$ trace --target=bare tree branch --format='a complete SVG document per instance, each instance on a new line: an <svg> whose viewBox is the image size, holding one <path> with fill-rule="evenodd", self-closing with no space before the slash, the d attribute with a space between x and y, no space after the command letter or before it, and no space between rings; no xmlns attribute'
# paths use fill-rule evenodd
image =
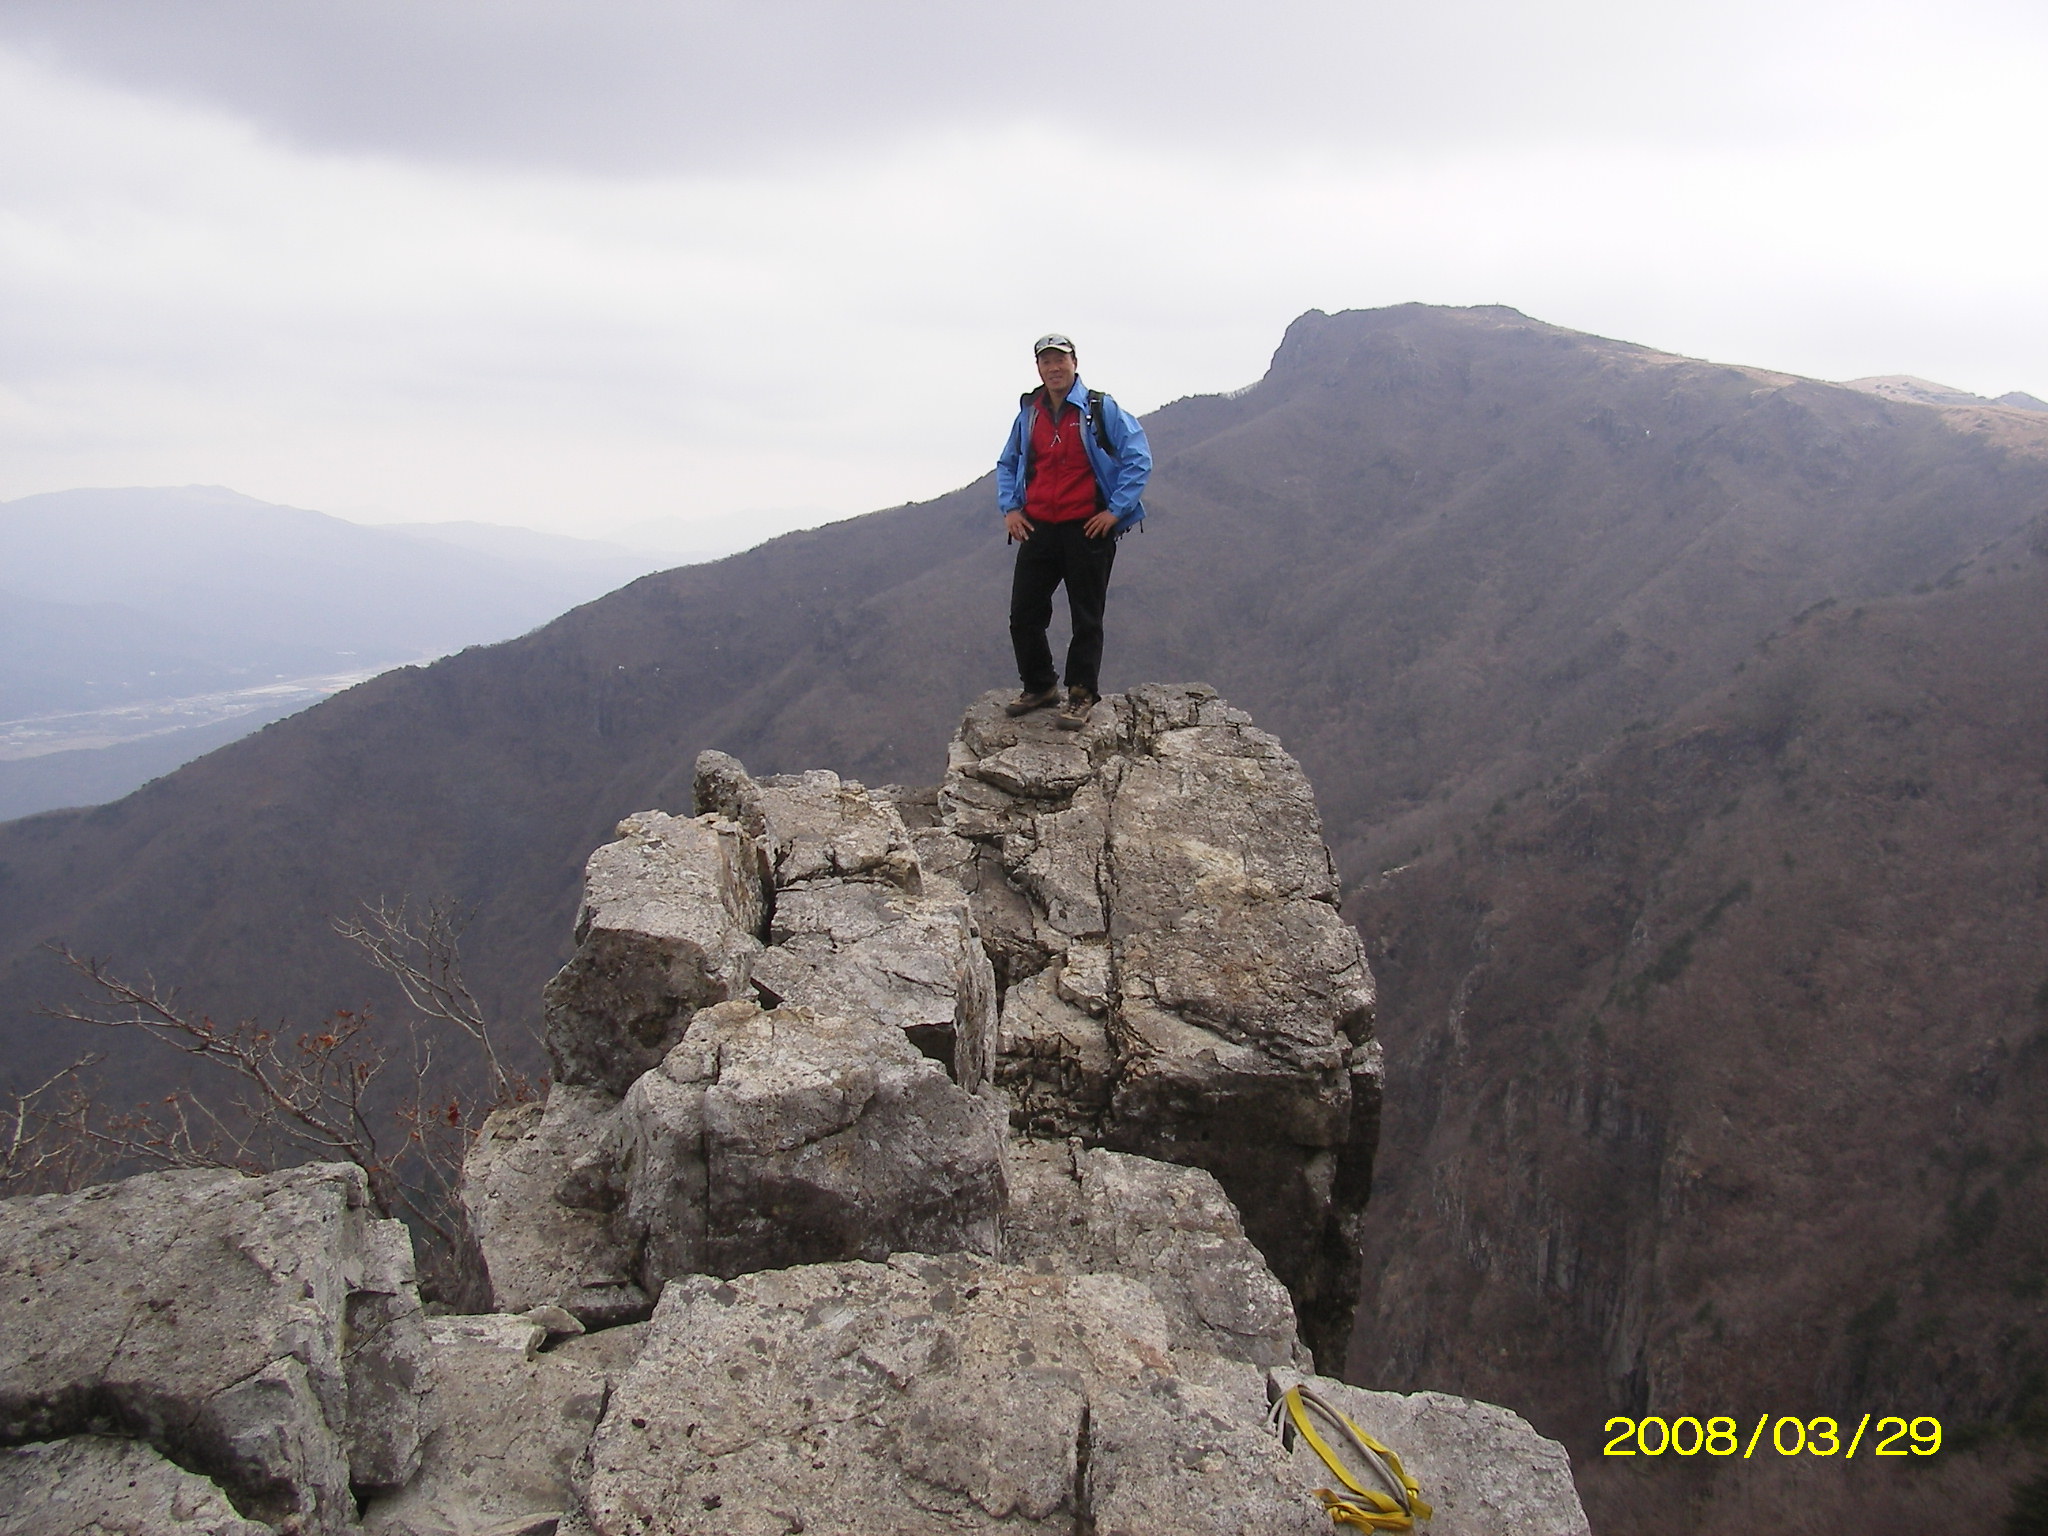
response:
<svg viewBox="0 0 2048 1536"><path fill-rule="evenodd" d="M98 1166L89 1143L72 1132L85 1100L77 1087L83 1072L104 1060L104 1053L85 1053L32 1088L8 1094L6 1108L0 1108L0 1192L32 1192L48 1185L69 1188Z"/></svg>
<svg viewBox="0 0 2048 1536"><path fill-rule="evenodd" d="M102 963L57 946L57 956L96 989L103 1001L92 1007L43 1007L44 1016L100 1028L134 1030L200 1061L232 1082L232 1102L257 1134L267 1132L318 1157L354 1161L373 1172L384 1164L375 1132L360 1113L361 1088L385 1066L385 1051L368 1028L368 1015L338 1011L323 1028L288 1042L251 1020L225 1028L206 1016L185 1013L153 984L135 985L111 973Z"/></svg>
<svg viewBox="0 0 2048 1536"><path fill-rule="evenodd" d="M74 1188L93 1172L121 1165L230 1168L257 1174L309 1159L351 1161L364 1171L378 1212L404 1217L418 1238L423 1287L459 1305L488 1305L487 1288L459 1200L460 1172L469 1147L491 1108L534 1097L541 1088L503 1065L485 1013L462 978L458 940L464 923L445 902L418 909L382 900L365 904L361 921L335 920L335 929L400 986L412 1013L396 1025L343 1009L304 1034L247 1020L228 1026L181 1006L174 992L122 978L101 962L53 945L51 951L89 986L92 1002L37 1009L44 1017L147 1037L195 1062L199 1078L129 1112L107 1113L84 1088L82 1075L105 1057L91 1052L31 1089L0 1099L0 1190ZM445 1025L473 1044L488 1075L488 1092L471 1095L457 1072L444 1084L437 1042L449 1037Z"/></svg>
<svg viewBox="0 0 2048 1536"><path fill-rule="evenodd" d="M359 946L374 965L397 982L412 1007L423 1017L452 1024L479 1045L490 1074L493 1098L504 1103L517 1096L513 1080L500 1062L485 1014L461 977L459 940L469 915L457 915L442 901L429 902L423 912L414 913L403 899L394 907L385 899L363 903L364 921L334 918L335 932Z"/></svg>

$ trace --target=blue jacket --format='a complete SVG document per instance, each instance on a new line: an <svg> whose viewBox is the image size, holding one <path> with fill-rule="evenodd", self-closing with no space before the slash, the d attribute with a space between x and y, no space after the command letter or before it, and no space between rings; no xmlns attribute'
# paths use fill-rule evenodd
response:
<svg viewBox="0 0 2048 1536"><path fill-rule="evenodd" d="M1145 514L1141 496L1152 466L1148 442L1141 424L1106 394L1101 399L1112 456L1104 454L1087 411L1087 388L1078 375L1065 400L1083 413L1083 445L1107 510L1118 516L1113 533L1120 534L1139 524ZM999 514L1024 510L1029 472L1031 426L1036 391L1023 402L996 465Z"/></svg>

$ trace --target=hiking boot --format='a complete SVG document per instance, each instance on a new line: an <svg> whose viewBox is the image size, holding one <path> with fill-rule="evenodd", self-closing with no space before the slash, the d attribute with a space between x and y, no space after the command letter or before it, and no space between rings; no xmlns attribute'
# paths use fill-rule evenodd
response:
<svg viewBox="0 0 2048 1536"><path fill-rule="evenodd" d="M1064 730L1079 730L1086 722L1093 705L1099 701L1099 696L1086 688L1069 688L1066 702L1061 708L1056 719L1057 726Z"/></svg>
<svg viewBox="0 0 2048 1536"><path fill-rule="evenodd" d="M1006 714L1011 717L1020 717L1059 703L1059 689L1055 686L1042 691L1034 692L1027 689L1019 694L1015 699L1004 706Z"/></svg>

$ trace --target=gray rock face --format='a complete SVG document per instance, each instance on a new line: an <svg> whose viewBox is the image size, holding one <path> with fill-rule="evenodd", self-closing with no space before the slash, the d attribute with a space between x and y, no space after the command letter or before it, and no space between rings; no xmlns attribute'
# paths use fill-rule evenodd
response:
<svg viewBox="0 0 2048 1536"><path fill-rule="evenodd" d="M627 1195L623 1221L641 1245L640 1275L650 1292L683 1273L725 1275L842 1257L880 1258L895 1250L994 1252L1005 1197L1000 1105L966 1092L887 1023L733 1002L701 1014L658 1071L640 1078L620 1109L628 1141L620 1162Z"/></svg>
<svg viewBox="0 0 2048 1536"><path fill-rule="evenodd" d="M673 1284L656 1313L645 1352L623 1381L592 1445L584 1497L588 1524L597 1533L842 1533L1039 1532L1316 1533L1330 1528L1310 1496L1287 1482L1288 1457L1264 1428L1264 1381L1256 1367L1200 1355L1176 1362L1165 1317L1149 1289L1123 1276L1044 1274L966 1256L903 1256L885 1265L850 1263Z"/></svg>
<svg viewBox="0 0 2048 1536"><path fill-rule="evenodd" d="M359 1266L348 1277L350 1286L345 1304L343 1362L348 1395L344 1435L351 1484L358 1492L400 1486L417 1470L425 1428L425 1399L432 1386L411 1238L399 1220L377 1220L362 1223Z"/></svg>
<svg viewBox="0 0 2048 1536"><path fill-rule="evenodd" d="M0 1450L0 1536L275 1536L271 1527L242 1518L218 1486L173 1464L144 1442L91 1435L82 1435Z"/></svg>
<svg viewBox="0 0 2048 1536"><path fill-rule="evenodd" d="M597 849L586 866L584 897L575 932L578 951L544 991L545 1036L558 1083L600 1087L617 1098L676 1042L696 1010L747 993L748 975L761 947L771 898L759 845L734 823L709 815L686 820L650 810L620 822L619 840Z"/></svg>
<svg viewBox="0 0 2048 1536"><path fill-rule="evenodd" d="M923 1052L946 1064L958 1082L972 1090L988 1080L997 1013L995 976L977 937L964 895L913 897L895 886L862 881L830 879L779 892L771 933L773 944L755 962L753 982L763 1001L870 1020L896 1028Z"/></svg>
<svg viewBox="0 0 2048 1536"><path fill-rule="evenodd" d="M576 956L547 989L548 1042L559 1072L549 1104L500 1112L470 1152L462 1194L501 1309L556 1303L592 1327L643 1316L669 1277L930 1248L993 1251L1003 1194L997 1103L977 1093L989 1081L997 1016L995 977L963 891L943 877L927 888L913 840L893 802L826 771L756 781L730 756L708 751L696 766L697 818L645 813L620 823L621 838L589 859Z"/></svg>
<svg viewBox="0 0 2048 1536"><path fill-rule="evenodd" d="M863 786L825 770L754 780L737 760L719 751L701 753L695 768L694 793L697 811L717 814L738 824L762 846L777 890L826 879L868 880L891 884L915 895L920 889L920 869L907 829L893 805L870 795Z"/></svg>
<svg viewBox="0 0 2048 1536"><path fill-rule="evenodd" d="M895 1536L974 1532L1307 1536L1332 1529L1313 1492L1333 1479L1305 1442L1288 1449L1267 1425L1269 1400L1302 1376L1175 1344L1177 1332L1155 1290L1123 1274L1052 1273L965 1256L904 1255L884 1265L846 1263L671 1285L593 1440L581 1487L586 1528L597 1536L829 1534ZM1365 1393L1322 1378L1305 1378L1328 1400L1401 1455L1439 1515L1428 1529L1453 1536L1583 1536L1586 1527L1562 1452L1510 1413L1454 1398Z"/></svg>
<svg viewBox="0 0 2048 1536"><path fill-rule="evenodd" d="M557 1089L545 1109L526 1105L493 1117L468 1159L464 1195L501 1310L554 1302L593 1327L638 1314L672 1277L695 1272L722 1275L846 1257L883 1257L899 1249L994 1252L1005 1197L1001 1103L958 1087L893 1024L734 1001L697 1012L680 1042L617 1103L587 1090Z"/></svg>
<svg viewBox="0 0 2048 1536"><path fill-rule="evenodd" d="M1018 1127L1036 1137L1099 1139L1117 1080L1117 1059L1105 1022L1063 996L1059 981L1067 969L1063 961L1012 986L1004 1001L997 1038L995 1081L1011 1097Z"/></svg>
<svg viewBox="0 0 2048 1536"><path fill-rule="evenodd" d="M1308 1365L1289 1296L1245 1236L1237 1211L1207 1171L1071 1144L1037 1142L1013 1146L1009 1166L1011 1200L1004 1222L1004 1258L1039 1271L1122 1274L1147 1286L1162 1309L1173 1349L1203 1351L1261 1366Z"/></svg>
<svg viewBox="0 0 2048 1536"><path fill-rule="evenodd" d="M736 760L720 752L701 753L695 780L698 810L730 818L755 841L772 883L773 919L765 935L771 946L751 963L752 990L769 1006L786 1004L850 1018L866 1018L899 1028L972 1091L988 1080L996 1017L996 981L961 888L943 879L928 892L915 844L893 801L826 771L753 780Z"/></svg>
<svg viewBox="0 0 2048 1536"><path fill-rule="evenodd" d="M418 1475L405 1489L369 1502L363 1513L364 1536L468 1536L472 1533L544 1536L576 1505L570 1477L603 1411L612 1383L632 1356L620 1344L637 1343L638 1327L612 1329L598 1341L573 1338L544 1354L545 1327L525 1317L489 1314L429 1320L427 1334L436 1386L430 1402L429 1429Z"/></svg>
<svg viewBox="0 0 2048 1536"><path fill-rule="evenodd" d="M1239 1201L1252 1239L1294 1296L1307 1337L1323 1358L1341 1357L1358 1280L1354 1228L1366 1198L1377 1131L1379 1058L1371 1036L1374 990L1358 937L1336 913L1337 882L1307 779L1278 743L1205 688L1150 685L1104 700L1082 732L1062 733L1041 717L1008 718L996 693L970 707L952 746L932 828L915 834L921 854L962 881L1005 989L994 1074L1016 1102L1016 1124L1037 1134L1077 1134L1112 1148L1209 1169Z"/></svg>
<svg viewBox="0 0 2048 1536"><path fill-rule="evenodd" d="M257 1179L215 1170L151 1174L69 1195L9 1201L0 1206L0 1294L7 1298L8 1327L0 1331L0 1441L52 1440L81 1433L112 1433L148 1442L220 1484L242 1512L272 1524L291 1518L307 1530L341 1532L355 1519L351 1487L402 1482L417 1465L428 1380L410 1244L399 1224L373 1218L362 1173L348 1165L315 1165Z"/></svg>
<svg viewBox="0 0 2048 1536"><path fill-rule="evenodd" d="M472 1232L484 1256L494 1308L517 1313L545 1304L559 1305L588 1327L606 1327L647 1318L654 1303L637 1281L637 1249L616 1230L613 1214L621 1203L615 1157L617 1102L601 1090L556 1084L546 1102L512 1106L492 1113L466 1159L461 1194Z"/></svg>

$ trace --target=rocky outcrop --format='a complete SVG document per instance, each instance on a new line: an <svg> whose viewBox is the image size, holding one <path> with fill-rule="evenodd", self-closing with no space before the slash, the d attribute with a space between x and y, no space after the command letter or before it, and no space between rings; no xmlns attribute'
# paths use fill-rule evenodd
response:
<svg viewBox="0 0 2048 1536"><path fill-rule="evenodd" d="M350 1165L313 1165L257 1179L214 1170L155 1173L69 1195L9 1201L0 1206L0 1295L6 1298L7 1327L0 1329L0 1444L113 1434L140 1441L221 1486L245 1516L310 1532L341 1532L355 1523L355 1490L400 1485L417 1469L428 1375L410 1242L401 1225L371 1215L364 1176ZM176 1506L186 1496L152 1473L146 1481ZM68 1464L48 1453L45 1471Z"/></svg>
<svg viewBox="0 0 2048 1536"><path fill-rule="evenodd" d="M1047 717L1009 718L993 693L966 712L935 792L874 792L824 771L756 780L732 757L705 752L695 769L696 818L638 814L590 860L576 956L548 988L549 1043L562 1083L622 1101L511 1114L491 1126L469 1175L475 1221L501 1308L555 1301L596 1322L596 1307L644 1306L675 1273L721 1273L935 1247L913 1185L948 1209L945 1246L987 1252L1001 1183L986 1141L954 1138L994 1080L1015 1128L1209 1170L1248 1215L1249 1237L1290 1292L1311 1348L1340 1359L1357 1287L1356 1223L1369 1189L1380 1080L1371 980L1357 935L1336 915L1337 882L1306 777L1278 743L1203 686L1147 686L1105 699L1083 731L1059 732ZM948 1068L902 1115L846 1075L874 1056L860 1031L905 1040ZM781 1088L776 1033L809 1030L798 1051L837 1053L824 1110L810 1088ZM699 1011L750 997L770 1019L683 1047ZM794 1127L763 1141L718 1107L762 1092L776 1107L741 1120ZM556 1210L508 1223L542 1186ZM846 1156L860 1165L838 1186L814 1176ZM931 1129L908 1137L885 1129L897 1121Z"/></svg>
<svg viewBox="0 0 2048 1536"><path fill-rule="evenodd" d="M1204 687L1148 685L1104 700L1081 732L1061 733L1044 715L1010 719L993 693L970 707L952 744L946 779L930 802L906 795L920 856L963 886L1006 990L998 1030L996 1078L1015 1097L1015 1120L1026 1133L1064 1135L1213 1172L1245 1213L1251 1238L1292 1293L1318 1359L1341 1360L1357 1286L1356 1225L1366 1202L1377 1135L1381 1064L1372 1035L1374 988L1357 935L1337 914L1338 885L1307 778L1278 742Z"/></svg>
<svg viewBox="0 0 2048 1536"><path fill-rule="evenodd" d="M548 1104L500 1110L470 1154L463 1193L500 1310L557 1303L593 1327L647 1314L663 1285L677 1274L722 1274L909 1250L993 1252L1003 1203L1002 1103L988 1087L997 1016L995 978L961 889L941 880L928 890L909 833L892 803L828 772L754 780L733 758L706 752L697 765L698 817L639 814L590 859L576 955L547 988L549 1045L562 1077Z"/></svg>
<svg viewBox="0 0 2048 1536"><path fill-rule="evenodd" d="M494 1305L508 1311L555 1303L593 1327L642 1315L670 1278L685 1274L727 1275L841 1257L884 1258L894 1250L994 1252L1005 1195L1000 1104L960 1089L896 1027L874 1021L733 1001L698 1012L680 1041L616 1103L585 1093L557 1107L520 1106L493 1116L467 1162L464 1196L490 1275Z"/></svg>
<svg viewBox="0 0 2048 1536"><path fill-rule="evenodd" d="M681 1536L784 1536L791 1532L969 1532L1315 1536L1333 1528L1311 1491L1332 1478L1303 1441L1288 1447L1266 1427L1270 1396L1302 1377L1175 1345L1175 1331L1153 1290L1124 1273L1048 1273L968 1255L900 1255L885 1265L846 1263L672 1284L592 1443L582 1491L589 1528L603 1536L655 1531ZM1586 1528L1560 1449L1507 1412L1426 1394L1419 1400L1363 1393L1314 1377L1313 1386L1417 1463L1438 1536L1584 1536Z"/></svg>
<svg viewBox="0 0 2048 1536"><path fill-rule="evenodd" d="M927 1507L934 1518L1070 1522L1108 1488L1164 1512L1137 1472L1140 1414L1037 1333L1089 1315L1211 1383L1263 1406L1265 1369L1307 1364L1302 1332L1329 1348L1348 1332L1356 1259L1351 1230L1368 1188L1379 1099L1371 981L1357 937L1336 915L1336 881L1306 778L1280 745L1203 687L1148 687L1105 701L1081 733L1008 717L993 694L967 712L937 790L874 792L825 772L758 780L722 753L698 761L695 820L636 816L592 863L578 958L550 988L551 1045L559 1062L598 1062L547 1107L502 1112L471 1156L468 1197L501 1309L555 1302L595 1325L657 1297L658 1359L632 1379L658 1399L682 1371L707 1393L764 1368L794 1276L810 1313L777 1389L817 1401L816 1302L843 1286L881 1285L875 1305L909 1332L870 1360L958 1347L965 1377L942 1388L1012 1406L994 1415L1061 1451L1041 1466L971 1415L940 1459L981 1456L996 1484L873 1459L908 1431L886 1423L851 1463L826 1454L798 1481L788 1428L756 1428L765 1464L724 1492L639 1434L668 1411L607 1417L589 1495L595 1524L658 1508L680 1528L735 1529L733 1508L800 1503L850 1478L886 1508ZM979 1344L934 1344L922 1273L903 1253L939 1254L988 1278L989 1293L1066 1300L996 1325ZM1267 1521L1273 1446L1258 1436L1206 1519ZM629 1006L661 1027L621 1032L619 994L588 947L596 933L658 983ZM704 1354L735 1317L753 1356L724 1362ZM1050 1421L1032 1409L1045 1370L1066 1394ZM761 901L733 898L732 870L760 872ZM747 1002L732 971L711 982L715 955L743 956ZM671 1403L691 1437L714 1402ZM899 1406L927 1428L933 1408L913 1391ZM726 1450L703 1452L722 1474L742 1467ZM1068 1409L1103 1432L1082 1445ZM1157 1434L1189 1431L1170 1414Z"/></svg>
<svg viewBox="0 0 2048 1536"><path fill-rule="evenodd" d="M1564 1453L1505 1411L1446 1397L1367 1394L1316 1376L1302 1334L1348 1320L1348 1224L1363 1196L1376 1110L1370 979L1336 898L1307 785L1286 753L1205 689L1137 689L1071 737L976 706L935 792L876 791L820 773L756 781L718 753L699 761L697 816L635 815L591 859L575 957L547 989L548 1043L560 1074L547 1099L493 1114L469 1154L462 1196L497 1311L422 1319L402 1228L370 1217L356 1169L161 1175L5 1208L0 1281L19 1289L0 1354L0 1487L26 1515L0 1515L0 1536L93 1529L322 1536L683 1536L687 1533L1320 1532L1331 1527L1313 1492L1332 1478L1305 1440L1276 1431L1269 1405L1302 1379L1409 1460L1446 1536L1583 1536Z"/></svg>
<svg viewBox="0 0 2048 1536"><path fill-rule="evenodd" d="M619 840L596 850L586 866L584 899L576 924L577 953L544 992L545 1033L556 1082L622 1094L678 1040L697 1008L747 994L748 973L759 951L769 902L760 852L753 840L731 823L715 818L684 819L649 811L619 823Z"/></svg>

